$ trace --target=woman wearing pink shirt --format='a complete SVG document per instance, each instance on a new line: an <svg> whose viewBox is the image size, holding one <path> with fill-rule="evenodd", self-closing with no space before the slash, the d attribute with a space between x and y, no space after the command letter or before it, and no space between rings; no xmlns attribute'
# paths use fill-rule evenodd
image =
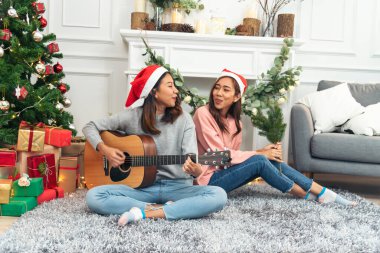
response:
<svg viewBox="0 0 380 253"><path fill-rule="evenodd" d="M243 76L225 69L216 81L211 90L209 100L209 104L198 109L193 118L196 129L198 149L199 154L203 154L207 149L216 150L222 150L227 147L231 152L231 165L228 169L217 168L213 166L204 166L192 162L188 160L183 167L186 172L194 176L200 185L213 185L222 187L227 193L251 181L256 178L261 177L270 185L284 193L288 192L296 196L307 199L316 200L321 203L336 202L345 205L353 205L354 203L343 198L334 192L316 183L311 179L305 176L282 161L282 151L281 144L272 144L255 151L241 151L240 147L242 140L242 124L240 120L241 110L241 91L244 92L247 86L247 81ZM282 173L280 173L278 169L281 163Z"/></svg>

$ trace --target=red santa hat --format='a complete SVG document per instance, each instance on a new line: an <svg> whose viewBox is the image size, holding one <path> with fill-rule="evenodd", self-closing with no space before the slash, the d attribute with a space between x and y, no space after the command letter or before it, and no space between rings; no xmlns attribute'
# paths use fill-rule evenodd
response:
<svg viewBox="0 0 380 253"><path fill-rule="evenodd" d="M247 85L247 81L243 76L226 69L224 69L218 78L218 79L222 77L230 77L234 79L238 84L240 89L240 93L243 94L247 88L248 84Z"/></svg>
<svg viewBox="0 0 380 253"><path fill-rule="evenodd" d="M167 69L158 65L150 65L139 72L135 78L131 83L132 86L125 104L127 108L128 107L134 108L142 106L146 97L147 97L154 86L164 73L168 72Z"/></svg>

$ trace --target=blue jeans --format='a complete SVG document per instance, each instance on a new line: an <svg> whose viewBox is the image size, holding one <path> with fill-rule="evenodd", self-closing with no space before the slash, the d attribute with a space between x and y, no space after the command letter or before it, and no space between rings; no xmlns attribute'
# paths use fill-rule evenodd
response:
<svg viewBox="0 0 380 253"><path fill-rule="evenodd" d="M227 192L229 192L251 181L256 178L261 177L271 186L283 192L289 192L295 183L301 187L305 192L309 192L313 181L285 163L279 163L277 162L268 160L264 155L255 155L240 164L237 164L226 169L215 172L211 178L209 184L210 185L218 186L222 188ZM282 173L280 173L278 169L281 164Z"/></svg>
<svg viewBox="0 0 380 253"><path fill-rule="evenodd" d="M125 185L106 185L95 187L88 191L86 198L87 205L94 212L105 215L114 214L121 214L129 210L133 207L138 207L142 209L146 209L147 205L154 204L162 204L168 201L175 201L171 204L162 206L167 220L173 220L199 218L222 209L227 201L227 194L222 188L214 186L193 186L191 180L159 180L153 185L149 187L138 189L134 189Z"/></svg>

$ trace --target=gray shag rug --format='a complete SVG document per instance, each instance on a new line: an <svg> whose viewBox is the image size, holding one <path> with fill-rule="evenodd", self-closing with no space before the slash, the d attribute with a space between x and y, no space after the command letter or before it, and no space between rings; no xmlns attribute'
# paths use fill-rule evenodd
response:
<svg viewBox="0 0 380 253"><path fill-rule="evenodd" d="M265 185L246 186L231 193L227 205L224 210L201 219L195 220L168 221L164 220L146 220L121 228L117 226L117 216L102 216L89 212L84 201L85 191L80 191L67 197L44 204L29 212L16 221L11 228L0 237L0 252L149 252L335 252L380 252L380 207L356 195L345 192L340 193L349 199L357 201L359 205L353 208L334 204L321 205L315 202L298 199L280 192Z"/></svg>

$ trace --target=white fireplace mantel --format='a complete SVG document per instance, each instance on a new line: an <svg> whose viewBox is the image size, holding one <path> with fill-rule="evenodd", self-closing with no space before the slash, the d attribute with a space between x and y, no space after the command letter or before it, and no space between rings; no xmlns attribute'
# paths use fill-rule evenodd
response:
<svg viewBox="0 0 380 253"><path fill-rule="evenodd" d="M255 79L259 73L267 70L271 65L274 57L278 54L283 42L283 38L243 36L215 35L203 34L134 30L122 29L120 32L121 36L128 45L128 64L125 72L127 76L136 74L139 70L145 66L144 62L146 58L141 55L145 52L145 47L142 41L144 37L150 47L155 50L157 54L163 56L166 63L170 64L172 68L178 68L183 76L188 77L213 77L217 77L221 70L225 68L237 71L243 75L248 79ZM294 45L291 49L289 66L293 66L294 53L303 43L296 39Z"/></svg>

